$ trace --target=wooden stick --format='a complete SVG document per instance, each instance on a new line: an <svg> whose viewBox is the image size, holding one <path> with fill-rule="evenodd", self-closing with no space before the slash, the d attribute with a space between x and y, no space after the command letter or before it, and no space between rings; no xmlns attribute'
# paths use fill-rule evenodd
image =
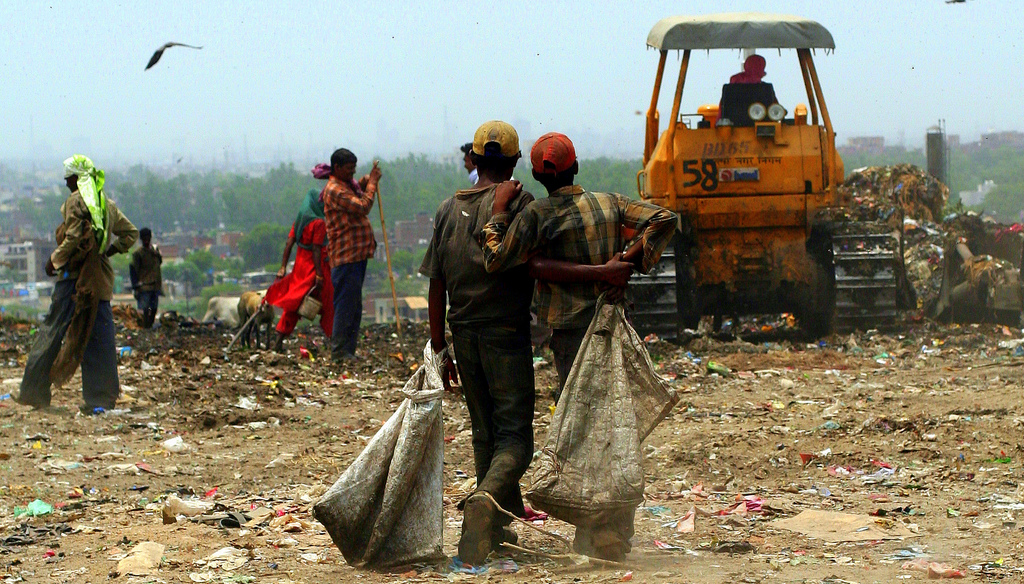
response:
<svg viewBox="0 0 1024 584"><path fill-rule="evenodd" d="M578 564L586 562L601 566L621 568L628 568L627 564L588 556L582 554L578 554L573 551L571 542L566 538L558 534L543 529L531 523L502 508L492 496L487 491L476 491L489 499L499 512L545 535L558 540L570 551L566 554L550 554L532 550L504 542L500 545L508 548L550 559L567 561L572 564Z"/></svg>
<svg viewBox="0 0 1024 584"><path fill-rule="evenodd" d="M568 539L555 533L543 529L513 514L502 508L492 496L487 491L476 491L487 497L495 506L498 511L514 520L524 524L530 528L552 538L560 540L571 553L572 545Z"/></svg>
<svg viewBox="0 0 1024 584"><path fill-rule="evenodd" d="M260 307L254 312L242 327L238 330L225 350L224 349L225 353L229 352L242 333L242 332L246 330L250 323L260 314L262 307L263 303L261 303ZM258 342L258 334L257 336L257 344Z"/></svg>
<svg viewBox="0 0 1024 584"><path fill-rule="evenodd" d="M566 554L551 554L518 546L507 542L502 542L500 546L524 553L526 553L553 560L568 563L572 565L580 565L584 563L590 563L594 565L605 567L623 568L628 569L629 565L619 562L590 557L585 555L572 553Z"/></svg>
<svg viewBox="0 0 1024 584"><path fill-rule="evenodd" d="M402 338L401 340L402 330L399 309L397 302L397 296L391 260L389 240L387 236L385 220L382 204L382 195L378 184L377 200L379 209L382 234L384 240L385 252L394 308L396 321L397 332L399 336L399 344L402 345Z"/></svg>

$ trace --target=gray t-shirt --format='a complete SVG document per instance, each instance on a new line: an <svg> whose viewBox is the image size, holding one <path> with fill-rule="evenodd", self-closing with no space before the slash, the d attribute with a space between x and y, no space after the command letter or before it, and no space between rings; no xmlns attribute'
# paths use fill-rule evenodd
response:
<svg viewBox="0 0 1024 584"><path fill-rule="evenodd" d="M425 276L445 280L449 301L448 322L453 326L484 325L518 325L528 322L530 318L529 310L533 294L534 280L529 277L527 265L492 274L486 271L480 242L482 229L490 219L497 184L485 187L462 190L440 204L435 217L433 235L419 272ZM513 217L535 199L525 191L509 204L509 214Z"/></svg>

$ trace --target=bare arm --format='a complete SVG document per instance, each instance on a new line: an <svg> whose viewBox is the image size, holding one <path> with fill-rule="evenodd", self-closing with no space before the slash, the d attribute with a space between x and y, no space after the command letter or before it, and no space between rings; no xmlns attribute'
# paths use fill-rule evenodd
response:
<svg viewBox="0 0 1024 584"><path fill-rule="evenodd" d="M277 279L283 278L287 270L287 265L290 260L291 254L296 241L293 233L287 239L282 258L281 266L277 274ZM319 260L316 263L316 269L319 270Z"/></svg>
<svg viewBox="0 0 1024 584"><path fill-rule="evenodd" d="M605 264L597 265L586 265L546 258L538 255L531 258L528 263L530 276L536 279L555 282L593 282L606 283L614 287L623 287L627 285L633 269L631 264L622 260L622 254L617 254Z"/></svg>
<svg viewBox="0 0 1024 584"><path fill-rule="evenodd" d="M318 245L314 245L312 249L312 253L314 264L314 271L316 279L314 285L319 286L323 280L323 274L321 273L322 265L322 246Z"/></svg>
<svg viewBox="0 0 1024 584"><path fill-rule="evenodd" d="M451 354L447 347L444 332L444 325L447 301L446 283L443 279L431 277L428 294L428 315L432 350L436 353L444 352L444 364L441 373L444 390L452 392L452 384L458 384L458 376L456 368L451 359Z"/></svg>

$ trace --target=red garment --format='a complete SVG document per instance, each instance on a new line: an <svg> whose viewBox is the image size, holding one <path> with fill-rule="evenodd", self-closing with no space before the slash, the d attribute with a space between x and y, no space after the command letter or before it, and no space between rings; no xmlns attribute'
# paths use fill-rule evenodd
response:
<svg viewBox="0 0 1024 584"><path fill-rule="evenodd" d="M755 54L749 56L744 63L742 72L731 76L730 81L731 84L749 84L760 83L763 78L766 74L765 72L766 62L762 56Z"/></svg>
<svg viewBox="0 0 1024 584"><path fill-rule="evenodd" d="M323 245L326 234L326 226L324 220L316 219L308 224L303 231L292 271L283 278L271 285L266 294L266 302L283 309L284 313L277 329L284 334L290 334L298 320L297 311L304 297L314 285L316 273L314 267L312 250L301 246ZM330 263L326 251L322 249L320 273L323 279L319 297L322 303L320 315L320 325L329 338L332 334L334 314L333 299L333 286L330 275ZM294 226L288 237L294 237ZM290 328L286 325L290 322Z"/></svg>

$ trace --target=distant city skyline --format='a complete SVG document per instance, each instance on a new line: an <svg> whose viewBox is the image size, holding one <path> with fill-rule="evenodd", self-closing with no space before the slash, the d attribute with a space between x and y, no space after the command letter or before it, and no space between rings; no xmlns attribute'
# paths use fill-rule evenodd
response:
<svg viewBox="0 0 1024 584"><path fill-rule="evenodd" d="M660 19L670 15L749 10L796 14L817 20L832 31L837 51L814 56L840 145L853 136L884 136L887 143L919 148L928 127L945 118L948 132L970 142L989 130L1024 130L1017 104L1024 82L1016 66L1022 17L1002 3L977 1L951 5L939 0L831 2L734 0L715 3L659 0L640 3L613 0L596 6L563 1L487 5L441 0L381 2L300 2L289 0L271 4L234 0L188 5L167 1L119 4L90 0L60 4L3 3L0 13L9 33L0 38L0 134L0 160L54 160L78 151L115 164L150 163L181 159L198 165L228 160L266 161L323 159L334 147L349 146L363 158L399 156L410 152L452 157L482 121L497 118L521 124L524 142L553 129L572 136L582 157L640 155L644 112L649 101L658 54L644 46L648 30ZM693 54L683 104L684 112L718 100L721 84L741 65L738 51ZM783 103L795 104L806 100L793 51L761 51L768 61L768 76ZM203 45L203 50L170 48L150 71L143 70L154 49L170 40ZM663 118L667 117L679 56L672 53L660 104ZM88 27L73 16L88 14Z"/></svg>

